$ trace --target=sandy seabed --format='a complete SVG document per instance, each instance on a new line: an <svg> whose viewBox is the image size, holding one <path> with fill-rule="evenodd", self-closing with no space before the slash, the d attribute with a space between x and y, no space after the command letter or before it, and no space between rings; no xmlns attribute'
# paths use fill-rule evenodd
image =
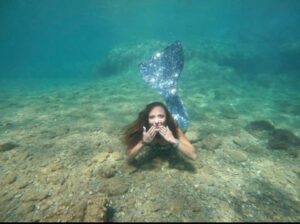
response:
<svg viewBox="0 0 300 224"><path fill-rule="evenodd" d="M179 92L190 116L190 126L186 134L198 151L196 161L183 160L174 166L174 161L157 157L140 167L127 164L124 159L124 147L120 141L121 132L125 125L134 120L141 109L148 103L161 99L159 95L151 89L132 71L114 77L100 78L90 83L37 91L13 90L2 90L0 132L0 221L126 221L130 222L137 221L230 221L300 221L300 175L299 156L300 148L298 138L300 131L300 93L286 86L291 82L286 78L276 79L264 73L253 82L238 80L234 71L214 65L203 65L202 72L192 75L183 74L179 84ZM282 141L278 143L278 133L273 130L289 130L280 135ZM202 75L207 72L214 73L214 77ZM187 64L185 68L188 72L191 65Z"/></svg>

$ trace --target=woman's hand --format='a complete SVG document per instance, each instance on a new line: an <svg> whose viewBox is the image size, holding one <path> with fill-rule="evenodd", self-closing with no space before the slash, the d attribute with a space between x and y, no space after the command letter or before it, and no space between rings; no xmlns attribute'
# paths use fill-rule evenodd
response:
<svg viewBox="0 0 300 224"><path fill-rule="evenodd" d="M161 126L159 130L160 135L168 142L172 144L175 144L177 141L173 135L173 134L168 127L167 125L167 127L163 126Z"/></svg>
<svg viewBox="0 0 300 224"><path fill-rule="evenodd" d="M147 132L146 129L143 125L143 142L147 143L147 144L151 143L155 136L156 136L157 132L158 131L156 131L154 126L151 126L151 127Z"/></svg>

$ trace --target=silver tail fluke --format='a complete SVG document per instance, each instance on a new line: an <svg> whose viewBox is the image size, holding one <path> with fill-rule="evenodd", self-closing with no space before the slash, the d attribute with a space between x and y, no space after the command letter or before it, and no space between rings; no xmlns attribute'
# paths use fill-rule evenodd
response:
<svg viewBox="0 0 300 224"><path fill-rule="evenodd" d="M151 58L139 64L139 70L145 82L153 88L159 92L166 102L166 104L173 117L177 122L180 128L185 132L188 127L188 115L178 94L177 93L177 82L181 74L184 65L184 61L183 50L180 42L178 40L172 44L168 46L161 51L156 52Z"/></svg>

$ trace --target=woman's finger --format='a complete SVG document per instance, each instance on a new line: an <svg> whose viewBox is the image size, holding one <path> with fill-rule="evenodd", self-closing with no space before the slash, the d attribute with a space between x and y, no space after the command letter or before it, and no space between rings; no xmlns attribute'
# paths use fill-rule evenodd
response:
<svg viewBox="0 0 300 224"><path fill-rule="evenodd" d="M152 127L149 132L150 136L153 136L151 137L155 136L156 132L154 127L152 125Z"/></svg>
<svg viewBox="0 0 300 224"><path fill-rule="evenodd" d="M166 132L162 130L159 131L159 132L162 136L166 136Z"/></svg>

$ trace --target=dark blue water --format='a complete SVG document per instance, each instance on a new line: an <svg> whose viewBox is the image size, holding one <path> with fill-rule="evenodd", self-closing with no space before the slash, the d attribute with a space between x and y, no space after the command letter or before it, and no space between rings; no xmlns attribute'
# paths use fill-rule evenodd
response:
<svg viewBox="0 0 300 224"><path fill-rule="evenodd" d="M73 79L90 77L94 66L107 56L109 51L119 46L142 43L147 40L154 40L170 42L177 40L181 40L185 46L193 47L194 44L202 40L226 39L255 46L269 68L275 70L298 69L297 64L299 57L299 45L296 52L286 55L282 55L279 47L286 43L299 43L300 37L300 1L296 0L215 0L211 1L205 0L148 0L144 1L132 0L72 0L0 0L0 21L1 25L0 40L0 60L1 78L21 78L25 81L24 77L44 78Z"/></svg>

